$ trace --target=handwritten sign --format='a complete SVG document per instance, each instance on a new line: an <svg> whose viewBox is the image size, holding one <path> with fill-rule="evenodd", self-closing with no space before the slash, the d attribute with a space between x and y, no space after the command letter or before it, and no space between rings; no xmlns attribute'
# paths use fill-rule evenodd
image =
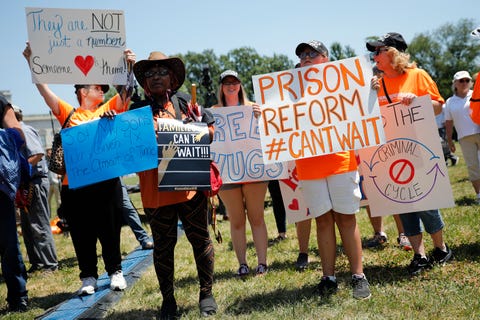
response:
<svg viewBox="0 0 480 320"><path fill-rule="evenodd" d="M215 118L215 130L214 139L211 146L212 157L219 167L223 183L237 183L242 182L274 180L287 177L287 172L286 167L283 163L265 164L263 160L258 123L258 121L253 115L252 106L239 106L233 107L216 108L210 109Z"/></svg>
<svg viewBox="0 0 480 320"><path fill-rule="evenodd" d="M26 8L26 16L28 36L32 51L30 65L33 83L44 83L87 84L93 83L102 84L125 84L127 79L127 67L123 52L126 44L124 15L123 11L115 10L32 8Z"/></svg>
<svg viewBox="0 0 480 320"><path fill-rule="evenodd" d="M454 206L452 191L434 116L430 96L426 95L415 99L409 107L398 103L391 104L381 108L387 140L384 144L373 148L359 150L361 168L364 178L364 186L372 216L378 216L450 207Z"/></svg>
<svg viewBox="0 0 480 320"><path fill-rule="evenodd" d="M105 118L96 120L62 130L61 134L65 155L65 160L70 188L76 188L124 175L154 168L158 165L157 147L151 111L150 107L144 107L116 115L112 120Z"/></svg>
<svg viewBox="0 0 480 320"><path fill-rule="evenodd" d="M315 218L306 205L302 192L301 183L298 179L296 170L295 161L289 161L284 163L288 169L288 177L279 181L279 184L285 209L287 221L290 223L293 223L314 218Z"/></svg>
<svg viewBox="0 0 480 320"><path fill-rule="evenodd" d="M279 162L350 150L354 150L379 145L385 141L376 91L370 88L370 80L373 75L372 66L367 55L348 59L268 74L252 76L256 101L262 105L260 132L264 159L265 163Z"/></svg>
<svg viewBox="0 0 480 320"><path fill-rule="evenodd" d="M163 171L163 177L159 184L159 191L174 190L210 190L210 140L208 128L205 123L191 123L185 124L180 121L172 119L163 119L159 118L157 121L159 128L157 134L159 160L164 162L163 148L168 146L170 142L179 147L174 157L166 160L169 161L167 170Z"/></svg>

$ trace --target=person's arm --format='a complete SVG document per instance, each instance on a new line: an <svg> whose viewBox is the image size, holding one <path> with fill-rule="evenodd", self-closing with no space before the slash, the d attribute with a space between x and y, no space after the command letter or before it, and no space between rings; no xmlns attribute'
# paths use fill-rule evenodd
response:
<svg viewBox="0 0 480 320"><path fill-rule="evenodd" d="M442 110L443 103L440 102L435 100L432 100L433 110L435 115L441 114Z"/></svg>
<svg viewBox="0 0 480 320"><path fill-rule="evenodd" d="M117 112L122 112L127 110L133 91L134 82L133 67L135 63L136 59L136 55L131 49L127 49L124 51L125 59L126 59L128 72L127 73L127 81L126 85L120 85L115 87L119 95L120 99L117 99L115 108Z"/></svg>
<svg viewBox="0 0 480 320"><path fill-rule="evenodd" d="M37 83L36 86L39 92L44 99L45 102L49 107L52 111L54 115L58 115L60 111L59 109L58 96L51 91L47 84L41 84ZM29 42L27 42L26 47L23 52L23 55L27 61L27 62L30 68L31 48Z"/></svg>
<svg viewBox="0 0 480 320"><path fill-rule="evenodd" d="M17 119L15 115L15 113L11 105L6 105L2 121L2 127L6 129L9 128L15 129L20 135L23 141L25 141L25 136L21 127L20 123Z"/></svg>
<svg viewBox="0 0 480 320"><path fill-rule="evenodd" d="M33 166L37 165L39 161L43 158L43 154L37 154L30 156L28 159L28 163L32 165Z"/></svg>
<svg viewBox="0 0 480 320"><path fill-rule="evenodd" d="M454 143L452 139L453 133L453 120L446 120L445 123L446 134L446 138L450 151L454 153L456 150L455 144Z"/></svg>

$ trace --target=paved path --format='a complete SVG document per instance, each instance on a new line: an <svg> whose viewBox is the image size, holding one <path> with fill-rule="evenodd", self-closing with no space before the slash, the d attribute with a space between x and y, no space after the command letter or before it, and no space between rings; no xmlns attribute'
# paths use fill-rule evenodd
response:
<svg viewBox="0 0 480 320"><path fill-rule="evenodd" d="M36 318L43 320L63 320L86 319L100 319L104 317L110 308L120 300L124 292L110 290L109 286L110 282L107 273L103 273L98 280L98 289L93 295L83 296L75 295L70 299L61 303L56 306L51 308L44 314ZM152 254L153 250L143 250L139 247L122 260L122 268L128 287L132 286L141 276L141 274L153 263Z"/></svg>

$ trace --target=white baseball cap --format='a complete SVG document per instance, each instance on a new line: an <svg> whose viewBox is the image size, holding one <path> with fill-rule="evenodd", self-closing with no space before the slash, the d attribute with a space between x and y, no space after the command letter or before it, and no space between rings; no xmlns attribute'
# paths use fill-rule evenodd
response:
<svg viewBox="0 0 480 320"><path fill-rule="evenodd" d="M464 71L458 71L458 72L454 74L453 81L454 81L462 79L467 78L471 80L472 80L472 78L469 73L470 72Z"/></svg>

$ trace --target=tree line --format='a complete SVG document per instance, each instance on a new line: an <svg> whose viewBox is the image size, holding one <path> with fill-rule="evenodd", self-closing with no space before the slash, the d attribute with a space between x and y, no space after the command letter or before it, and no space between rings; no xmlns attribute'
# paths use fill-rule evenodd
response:
<svg viewBox="0 0 480 320"><path fill-rule="evenodd" d="M408 45L407 51L411 56L411 60L416 62L419 67L425 69L432 77L437 84L440 92L445 99L452 95L452 79L455 72L462 70L469 71L473 77L480 69L480 40L472 37L471 32L477 25L472 19L462 19L455 23L447 23L432 31L417 34ZM275 54L271 56L259 55L253 47L241 47L230 51L226 54L216 55L211 48L199 53L189 51L185 54L177 54L185 63L187 73L185 82L180 91L189 92L192 83L197 85L197 101L205 107L209 107L216 103L216 97L220 73L228 69L237 71L245 88L248 97L253 100L254 95L251 77L255 75L269 73L294 68L296 63L283 54ZM349 46L335 42L329 48L331 61L357 56L356 52ZM365 41L379 38L379 36L368 36ZM139 86L139 95L143 93Z"/></svg>

